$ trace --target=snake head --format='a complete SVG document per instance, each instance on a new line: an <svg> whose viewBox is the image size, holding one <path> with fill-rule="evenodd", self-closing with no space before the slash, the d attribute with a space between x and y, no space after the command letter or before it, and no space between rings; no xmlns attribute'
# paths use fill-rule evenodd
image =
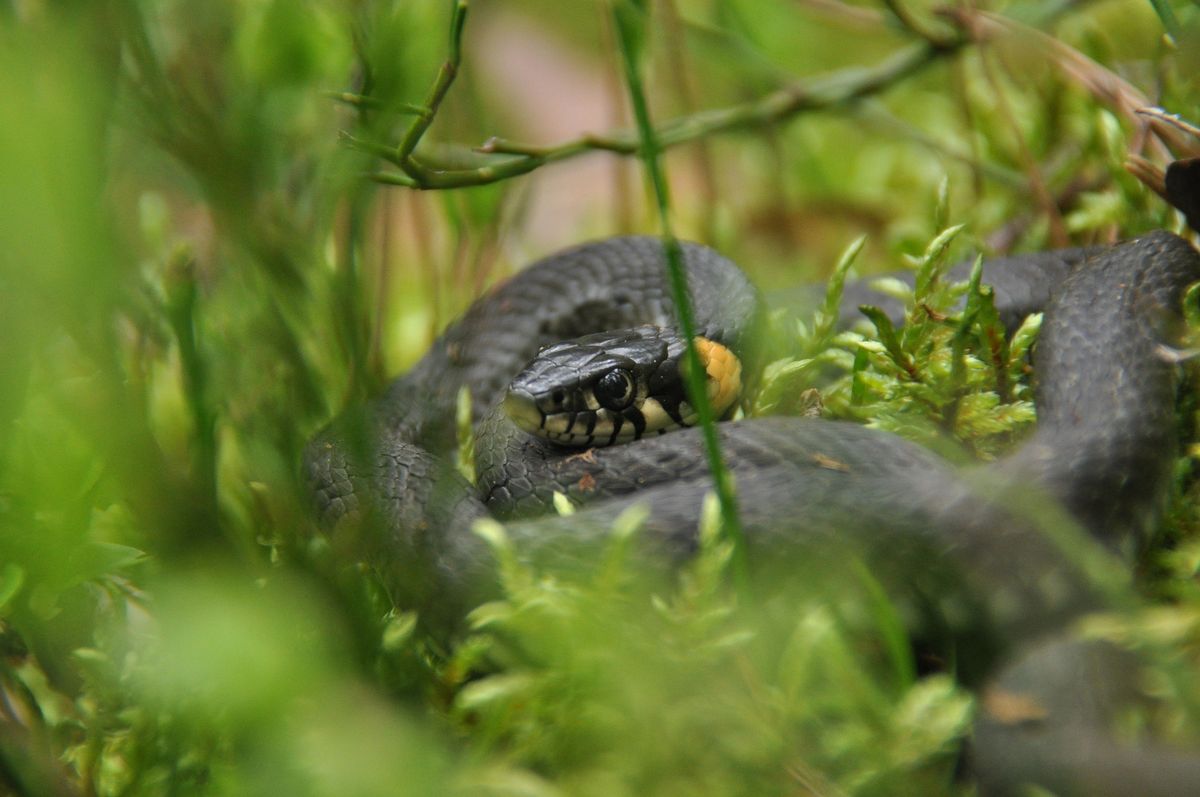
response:
<svg viewBox="0 0 1200 797"><path fill-rule="evenodd" d="M505 411L520 428L565 446L585 447L633 440L695 423L697 415L687 400L681 368L685 346L683 338L670 329L649 325L585 336L545 347L511 383L504 401ZM730 408L741 392L740 361L724 345L700 337L696 344L707 372L709 398L718 416Z"/></svg>

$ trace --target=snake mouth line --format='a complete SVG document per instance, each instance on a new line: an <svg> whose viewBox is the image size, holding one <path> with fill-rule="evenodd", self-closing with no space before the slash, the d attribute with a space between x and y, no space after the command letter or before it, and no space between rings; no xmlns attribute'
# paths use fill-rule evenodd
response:
<svg viewBox="0 0 1200 797"><path fill-rule="evenodd" d="M667 411L656 401L648 398L640 408L630 407L618 413L605 409L549 414L538 413L541 423L537 434L562 445L577 447L600 445L607 446L621 442L638 440L648 431L664 432L670 429L662 427L661 417L665 417ZM524 411L524 422L531 420L530 413ZM523 420L512 418L519 426Z"/></svg>

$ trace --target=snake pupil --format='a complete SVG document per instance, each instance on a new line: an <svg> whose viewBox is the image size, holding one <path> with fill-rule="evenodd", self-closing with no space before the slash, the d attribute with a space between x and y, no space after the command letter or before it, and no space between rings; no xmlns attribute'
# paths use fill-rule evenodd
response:
<svg viewBox="0 0 1200 797"><path fill-rule="evenodd" d="M633 383L631 375L625 370L617 368L606 372L597 382L594 389L595 399L604 407L612 411L620 411L629 405L633 397Z"/></svg>

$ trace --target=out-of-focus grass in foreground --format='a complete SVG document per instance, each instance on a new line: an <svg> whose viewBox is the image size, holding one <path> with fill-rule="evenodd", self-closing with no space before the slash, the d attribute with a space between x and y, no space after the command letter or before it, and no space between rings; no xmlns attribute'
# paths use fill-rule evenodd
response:
<svg viewBox="0 0 1200 797"><path fill-rule="evenodd" d="M630 164L602 155L545 166L525 179L429 195L372 185L372 158L339 143L340 130L362 141L395 142L411 118L393 110L421 102L444 55L452 3L312 0L5 2L0 16L0 792L73 795L260 794L953 794L954 753L969 725L972 698L945 676L917 678L902 617L865 570L835 591L820 577L761 604L740 603L725 587L729 550L714 538L674 585L638 585L618 543L587 577L572 581L510 565L504 599L477 610L472 634L452 647L426 637L368 569L333 560L314 530L297 467L305 440L337 411L374 393L487 284L554 245L656 224ZM1064 53L1027 35L965 50L876 98L675 150L666 157L678 233L717 245L769 286L824 279L850 240L868 234L855 269L894 269L955 223L957 254L983 243L1004 249L1112 239L1180 221L1120 169L1135 122L1070 76ZM478 2L472 7L462 72L427 136L426 152L452 159L493 135L542 144L628 124L620 100L604 3ZM869 5L726 0L649 3L648 90L658 119L752 101L796 78L876 62L913 37ZM776 362L776 403L791 407L812 365L843 370L826 395L827 410L931 441L949 424L977 455L993 456L1030 417L1019 348L958 373L945 355L958 343L928 327L902 341L929 376L921 385L897 378L898 355L876 331L837 337L821 321L782 333L795 355ZM1047 32L1171 110L1197 116L1200 7L1175 3L1179 36L1169 45L1151 3L1125 0L1069 12ZM1168 532L1179 540L1153 584L1176 604L1155 610L1149 632L1122 616L1095 631L1138 641L1140 632L1195 662L1199 611L1190 459L1184 459ZM369 92L380 108L349 108L328 95ZM1168 720L1185 739L1200 718L1182 712ZM1033 18L1036 4L1012 4L1012 19Z"/></svg>

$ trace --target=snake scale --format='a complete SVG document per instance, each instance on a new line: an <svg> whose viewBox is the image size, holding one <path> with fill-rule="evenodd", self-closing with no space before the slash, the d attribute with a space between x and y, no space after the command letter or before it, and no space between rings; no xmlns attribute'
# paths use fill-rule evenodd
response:
<svg viewBox="0 0 1200 797"><path fill-rule="evenodd" d="M806 418L757 418L718 425L723 455L736 480L751 560L761 570L783 569L791 557L863 557L895 592L952 589L976 609L970 622L987 628L976 662L962 662L967 677L1038 700L1047 713L1031 726L982 713L975 730L970 769L984 794L1009 794L1032 782L1068 794L1179 794L1200 789L1200 756L1152 745L1129 749L1110 738L1106 723L1128 697L1130 661L1112 648L1075 641L1058 633L1068 622L1103 604L1092 585L1044 534L1041 507L1066 514L1113 550L1144 543L1162 505L1175 455L1176 366L1167 355L1179 328L1184 292L1200 278L1200 256L1184 239L1158 231L1114 247L1044 253L985 263L984 280L995 284L997 306L1010 328L1032 310L1047 313L1033 358L1039 423L1034 436L998 462L961 469L891 434L848 423ZM639 539L663 561L680 561L695 550L699 507L711 484L696 428L577 454L519 430L499 407L506 386L538 351L553 341L639 324L674 326L659 239L619 237L547 257L480 300L436 342L424 359L366 410L346 417L312 441L303 464L323 520L365 547L403 601L420 607L430 622L451 622L494 589L492 553L469 527L486 513L509 519L509 535L522 557L566 567L604 542L616 511L640 501L650 509ZM700 333L733 345L752 366L761 313L759 295L735 266L704 246L685 245L684 254ZM454 447L453 406L463 386L474 397L478 491L461 478L441 455ZM591 507L570 517L541 516L555 490ZM851 285L847 305L866 301L899 312L864 286ZM356 537L342 528L372 529Z"/></svg>

